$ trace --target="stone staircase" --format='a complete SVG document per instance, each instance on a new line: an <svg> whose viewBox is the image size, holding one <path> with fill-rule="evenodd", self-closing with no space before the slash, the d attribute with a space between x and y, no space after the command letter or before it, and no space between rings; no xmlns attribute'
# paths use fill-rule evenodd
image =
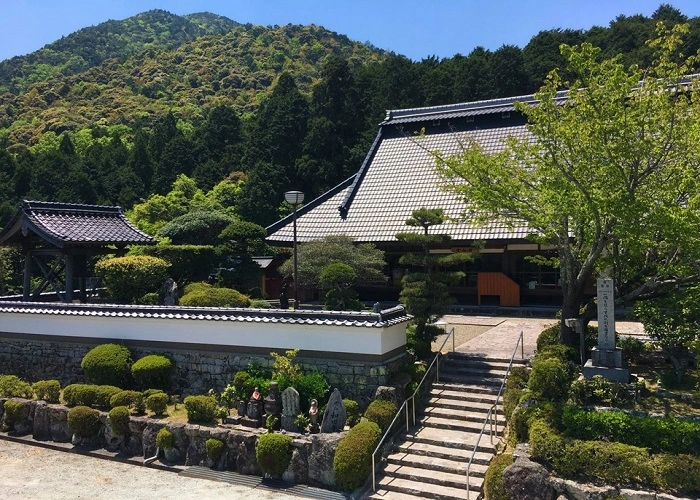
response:
<svg viewBox="0 0 700 500"><path fill-rule="evenodd" d="M393 499L424 498L452 500L466 498L466 467L488 412L495 402L504 376L508 367L509 359L488 358L462 353L451 353L441 364L440 382L434 383L430 391L426 407L413 433L409 433L387 458L385 467L377 482L377 491L369 495L370 499ZM491 445L488 423L470 468L470 499L481 498L484 475L490 461L494 457L496 440ZM498 430L502 434L505 423L499 403ZM513 365L526 363L516 358Z"/></svg>

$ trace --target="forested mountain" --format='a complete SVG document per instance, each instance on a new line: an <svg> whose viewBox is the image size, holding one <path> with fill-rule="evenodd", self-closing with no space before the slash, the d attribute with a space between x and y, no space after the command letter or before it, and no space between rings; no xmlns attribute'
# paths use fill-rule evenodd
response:
<svg viewBox="0 0 700 500"><path fill-rule="evenodd" d="M279 217L283 190L298 188L310 199L357 171L387 109L444 104L531 93L538 88L547 72L562 63L558 45L589 41L601 47L605 56L621 53L625 62L646 65L650 55L644 41L653 37L656 22L689 22L692 30L684 51L689 54L700 48L700 18L688 19L671 6L663 5L651 16L619 16L606 27L595 27L587 31L558 29L539 32L522 48L506 45L493 52L477 46L470 54L441 59L432 56L418 62L356 42L317 26L266 27L240 24L209 14L177 16L155 10L123 21L113 21L82 30L29 55L0 62L0 79L8 90L0 93L0 225L9 217L20 198L123 205L127 209L140 201L168 193L177 176L184 173L206 192L226 178L236 185L227 199L230 213L265 226Z"/></svg>
<svg viewBox="0 0 700 500"><path fill-rule="evenodd" d="M58 75L73 75L95 66L110 58L125 58L145 51L175 48L186 42L205 35L224 34L239 24L225 17L207 13L200 13L183 16L177 16L162 10L153 10L120 21L110 20L93 27L87 27L60 39L26 56L18 56L0 62L0 93L7 91L16 93L25 90L30 85Z"/></svg>

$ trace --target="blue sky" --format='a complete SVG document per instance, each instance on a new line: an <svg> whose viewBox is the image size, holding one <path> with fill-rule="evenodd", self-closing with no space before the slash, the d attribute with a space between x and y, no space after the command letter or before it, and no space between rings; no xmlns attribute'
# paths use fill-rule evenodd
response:
<svg viewBox="0 0 700 500"><path fill-rule="evenodd" d="M126 0L0 0L0 60L34 51L51 42L84 27L98 24L109 19L122 19L150 9L159 8L178 14L208 11L240 22L266 25L303 24L314 23L358 41L369 41L375 46L419 60L427 56L450 57L457 53L467 54L478 45L494 50L504 44L525 45L531 37L541 30L556 28L587 29L595 25L605 26L618 15L653 14L661 0L350 0ZM700 0L668 0L669 3L691 17L700 16Z"/></svg>

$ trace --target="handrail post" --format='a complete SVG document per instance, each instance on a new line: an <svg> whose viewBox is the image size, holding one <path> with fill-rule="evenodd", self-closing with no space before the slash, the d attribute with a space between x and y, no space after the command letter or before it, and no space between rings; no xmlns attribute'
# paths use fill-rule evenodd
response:
<svg viewBox="0 0 700 500"><path fill-rule="evenodd" d="M406 426L406 431L408 434L409 426L409 419L408 408L408 404L406 404L405 407Z"/></svg>
<svg viewBox="0 0 700 500"><path fill-rule="evenodd" d="M376 473L375 456L376 455L372 454L372 487L374 492L376 492L376 482L375 477L376 479Z"/></svg>
<svg viewBox="0 0 700 500"><path fill-rule="evenodd" d="M520 337L519 342L520 340L521 348L521 359L525 360L524 353L524 341L523 332L521 329Z"/></svg>

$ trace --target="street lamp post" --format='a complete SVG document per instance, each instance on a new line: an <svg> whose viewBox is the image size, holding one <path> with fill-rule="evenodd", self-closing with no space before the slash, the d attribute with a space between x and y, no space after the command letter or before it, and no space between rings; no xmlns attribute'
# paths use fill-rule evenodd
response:
<svg viewBox="0 0 700 500"><path fill-rule="evenodd" d="M296 310L298 306L298 290L297 281L298 277L297 258L297 233L296 214L298 205L302 204L304 199L304 193L300 191L287 191L284 196L287 202L293 206L293 249L294 269L293 273L294 289L294 310Z"/></svg>

